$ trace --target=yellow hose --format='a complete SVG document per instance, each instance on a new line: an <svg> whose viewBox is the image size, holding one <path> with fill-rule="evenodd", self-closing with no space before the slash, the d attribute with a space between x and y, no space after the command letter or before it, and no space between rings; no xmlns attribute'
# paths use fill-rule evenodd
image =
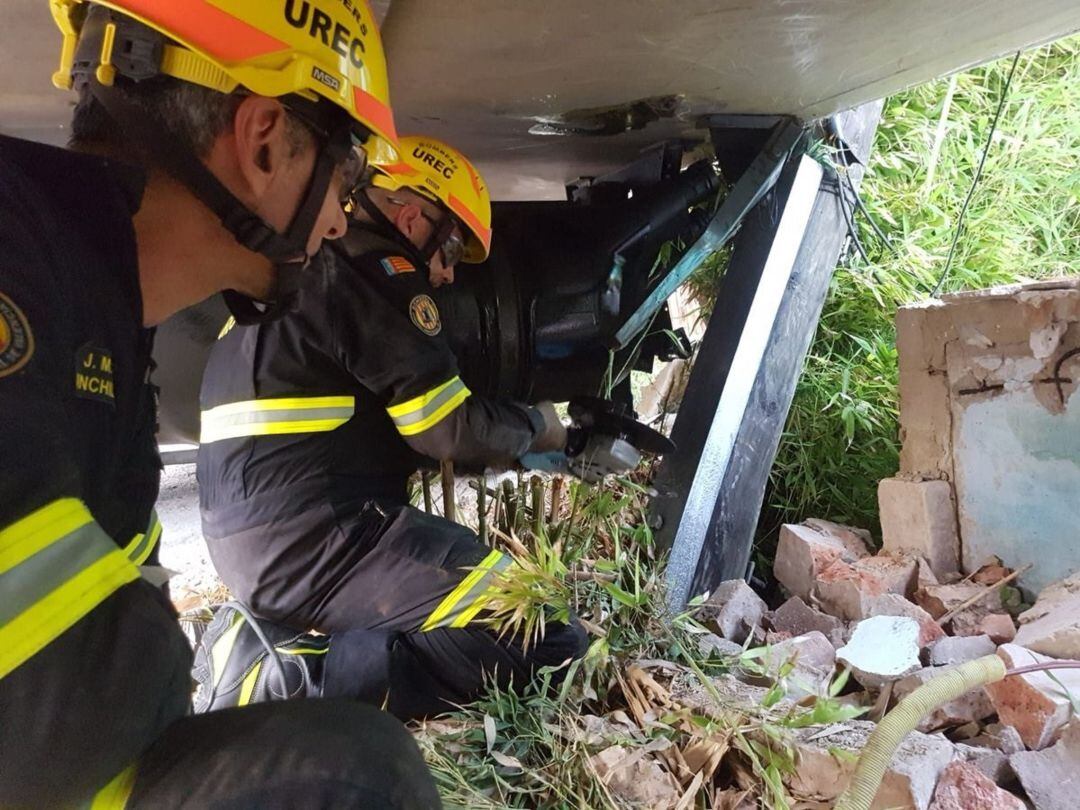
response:
<svg viewBox="0 0 1080 810"><path fill-rule="evenodd" d="M851 782L834 806L834 810L869 810L892 758L904 737L916 727L920 720L939 705L955 699L977 687L998 681L1005 677L1006 667L1003 659L996 655L989 655L960 665L929 681L912 692L881 720L867 741L860 756Z"/></svg>

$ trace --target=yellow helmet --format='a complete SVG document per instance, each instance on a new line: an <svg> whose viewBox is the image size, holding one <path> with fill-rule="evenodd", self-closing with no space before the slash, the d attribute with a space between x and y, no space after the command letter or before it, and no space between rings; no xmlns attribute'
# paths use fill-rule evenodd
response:
<svg viewBox="0 0 1080 810"><path fill-rule="evenodd" d="M161 73L228 94L241 86L258 95L273 97L296 95L313 102L325 98L373 133L364 146L371 160L394 160L397 138L391 110L385 56L377 27L366 0L284 0L275 4L260 0L50 0L51 12L63 35L60 69L53 76L54 85L68 90L72 85L71 71L78 41L82 13L89 4L106 6L149 27L171 40L162 47L156 69ZM109 85L128 54L112 53L113 37L106 35L95 76L102 85Z"/></svg>
<svg viewBox="0 0 1080 810"><path fill-rule="evenodd" d="M407 188L440 203L460 220L467 231L463 262L478 263L485 260L489 254L491 241L491 200L486 184L471 162L459 151L439 140L424 136L405 136L400 141L400 159L389 161L372 158L371 164L375 171L372 181L374 186L393 191L402 188Z"/></svg>

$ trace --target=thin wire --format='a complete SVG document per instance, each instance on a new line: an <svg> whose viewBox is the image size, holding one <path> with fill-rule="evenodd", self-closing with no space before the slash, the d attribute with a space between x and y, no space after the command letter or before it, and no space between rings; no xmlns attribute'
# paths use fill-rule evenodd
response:
<svg viewBox="0 0 1080 810"><path fill-rule="evenodd" d="M1023 674L1058 669L1075 669L1080 668L1080 661L1060 661L1061 660L1026 665L1007 670L1005 678Z"/></svg>
<svg viewBox="0 0 1080 810"><path fill-rule="evenodd" d="M855 188L851 174L851 165L847 157L847 149L842 146L836 151L844 168L843 176L854 200L855 209L863 215L882 244L893 257L899 257L899 252L885 233L876 220L870 213L857 189ZM852 217L854 220L854 211Z"/></svg>
<svg viewBox="0 0 1080 810"><path fill-rule="evenodd" d="M847 227L849 238L866 265L872 264L865 249L858 236L854 221L854 210L848 207L847 193L840 175L842 174L837 168L836 173L837 193L841 210Z"/></svg>
<svg viewBox="0 0 1080 810"><path fill-rule="evenodd" d="M978 166L960 212L947 258L943 271L931 293L931 297L937 297L948 275L961 232L968 207L981 176L993 139L999 120L1005 106L1011 85L1021 53L1017 51L1013 59L982 153Z"/></svg>

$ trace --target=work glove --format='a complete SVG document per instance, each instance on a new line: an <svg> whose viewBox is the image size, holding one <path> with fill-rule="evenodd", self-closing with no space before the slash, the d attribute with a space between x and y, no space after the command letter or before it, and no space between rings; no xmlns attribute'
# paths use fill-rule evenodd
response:
<svg viewBox="0 0 1080 810"><path fill-rule="evenodd" d="M530 453L546 453L554 451L564 451L567 444L567 430L556 411L552 402L548 401L543 401L534 406L533 410L542 417L544 425L543 429L534 439L528 451Z"/></svg>
<svg viewBox="0 0 1080 810"><path fill-rule="evenodd" d="M569 474L594 485L608 475L624 474L634 469L641 462L641 454L625 440L572 427L569 431L566 449L561 451L528 452L518 460L526 469L552 473Z"/></svg>

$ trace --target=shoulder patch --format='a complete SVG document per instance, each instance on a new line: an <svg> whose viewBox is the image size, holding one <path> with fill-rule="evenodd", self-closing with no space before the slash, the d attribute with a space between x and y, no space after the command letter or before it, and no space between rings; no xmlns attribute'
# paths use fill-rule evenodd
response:
<svg viewBox="0 0 1080 810"><path fill-rule="evenodd" d="M415 272L417 268L407 259L400 256L390 256L380 260L380 264L389 276Z"/></svg>
<svg viewBox="0 0 1080 810"><path fill-rule="evenodd" d="M433 299L425 294L415 296L410 302L409 307L410 317L415 326L429 336L436 336L441 330L441 323L438 309Z"/></svg>
<svg viewBox="0 0 1080 810"><path fill-rule="evenodd" d="M0 378L14 373L23 367L33 355L34 347L33 335L27 318L15 303L5 294L0 293Z"/></svg>

